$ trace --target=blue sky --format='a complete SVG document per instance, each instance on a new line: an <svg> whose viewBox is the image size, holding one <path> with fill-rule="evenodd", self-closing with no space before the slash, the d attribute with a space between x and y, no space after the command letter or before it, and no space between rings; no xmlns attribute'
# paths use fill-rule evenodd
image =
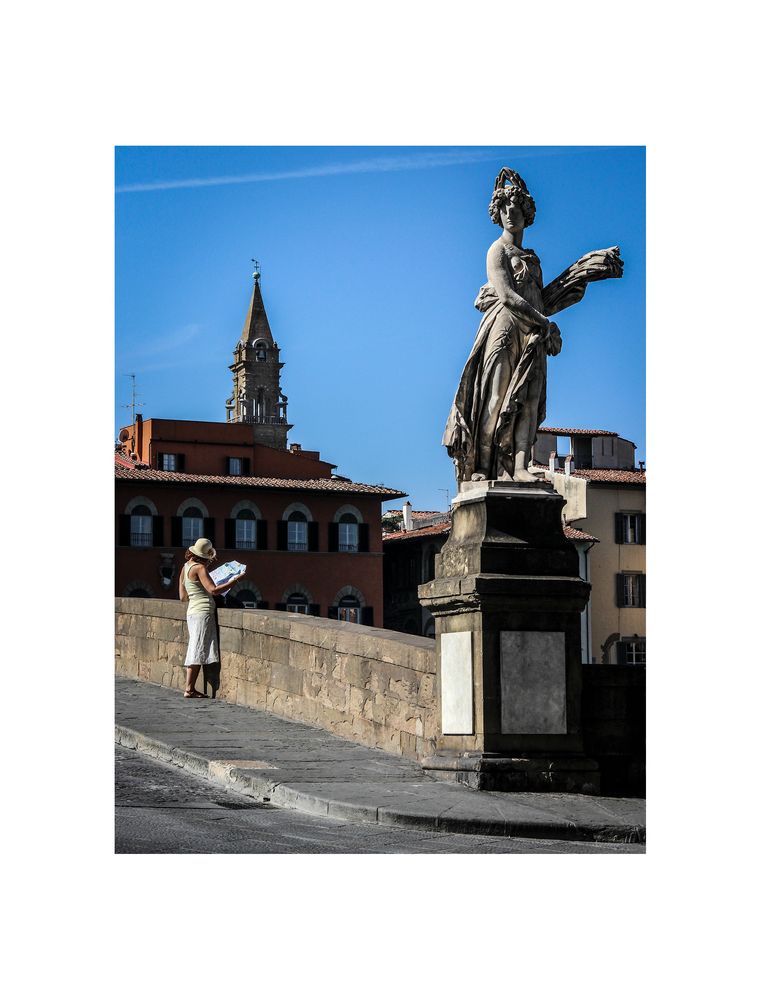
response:
<svg viewBox="0 0 761 1000"><path fill-rule="evenodd" d="M638 147L118 147L116 159L116 428L129 421L130 380L123 373L136 372L143 416L225 421L224 402L231 392L230 355L240 335L252 287L252 256L260 259L265 307L284 362L281 385L289 399L290 441L321 452L344 476L405 490L417 509L440 509L456 489L452 464L439 442L461 369L473 343L480 316L472 304L485 276L485 253L499 232L486 213L494 179L503 165L519 170L537 203L536 220L523 239L541 258L546 283L584 252L619 244L625 264L624 278L591 284L582 302L554 316L564 337L562 354L549 359L547 424L614 430L638 444L637 459L645 460L645 150Z"/></svg>

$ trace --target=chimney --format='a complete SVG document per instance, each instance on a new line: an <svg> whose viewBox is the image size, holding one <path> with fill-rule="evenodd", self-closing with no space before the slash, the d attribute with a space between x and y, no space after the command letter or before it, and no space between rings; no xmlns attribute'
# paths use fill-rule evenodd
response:
<svg viewBox="0 0 761 1000"><path fill-rule="evenodd" d="M555 451L551 451L549 458L549 473L554 473L558 471L557 464L557 454Z"/></svg>
<svg viewBox="0 0 761 1000"><path fill-rule="evenodd" d="M406 501L403 506L402 511L402 522L404 531L409 531L413 529L412 510L410 501Z"/></svg>
<svg viewBox="0 0 761 1000"><path fill-rule="evenodd" d="M135 413L135 420L134 432L135 442L135 449L141 461L143 461L143 419L141 414Z"/></svg>
<svg viewBox="0 0 761 1000"><path fill-rule="evenodd" d="M564 467L564 472L566 476L570 476L574 471L574 466L573 457L574 456L570 455L565 458Z"/></svg>

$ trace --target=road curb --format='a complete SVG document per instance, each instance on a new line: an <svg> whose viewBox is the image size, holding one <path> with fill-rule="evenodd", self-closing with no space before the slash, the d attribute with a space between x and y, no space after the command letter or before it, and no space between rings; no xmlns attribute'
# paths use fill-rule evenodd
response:
<svg viewBox="0 0 761 1000"><path fill-rule="evenodd" d="M373 807L331 799L309 793L269 778L258 777L249 770L236 767L211 767L212 761L202 755L173 746L133 729L117 724L115 728L115 742L125 748L135 750L260 801L314 815L354 822L409 828L431 832L588 842L645 844L645 826L637 824L574 823L567 821L501 820L397 810L392 807Z"/></svg>

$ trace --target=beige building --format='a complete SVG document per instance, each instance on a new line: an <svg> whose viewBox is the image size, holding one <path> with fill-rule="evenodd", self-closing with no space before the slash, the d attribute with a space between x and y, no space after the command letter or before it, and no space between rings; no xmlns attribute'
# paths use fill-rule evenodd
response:
<svg viewBox="0 0 761 1000"><path fill-rule="evenodd" d="M590 626L590 663L644 664L646 639L646 536L645 532L646 478L644 468L635 468L635 445L612 432L561 428L543 428L539 433L534 452L534 463L546 468L545 475L567 501L564 511L565 522L599 540L588 552L589 574L592 590L588 611Z"/></svg>

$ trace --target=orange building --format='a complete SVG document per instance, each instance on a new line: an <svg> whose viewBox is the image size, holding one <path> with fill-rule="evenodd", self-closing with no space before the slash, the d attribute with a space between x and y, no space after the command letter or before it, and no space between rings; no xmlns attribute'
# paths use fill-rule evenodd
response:
<svg viewBox="0 0 761 1000"><path fill-rule="evenodd" d="M406 495L384 486L355 483L334 473L334 466L296 444L287 445L287 399L280 390L279 348L271 337L257 276L242 336L234 351L233 394L227 401L226 423L136 418L133 424L121 429L115 457L116 495L116 596L174 597L186 548L201 536L211 538L221 561L235 559L247 565L247 577L234 586L227 601L250 608L274 608L370 624L383 622L383 586L381 526L381 503Z"/></svg>

